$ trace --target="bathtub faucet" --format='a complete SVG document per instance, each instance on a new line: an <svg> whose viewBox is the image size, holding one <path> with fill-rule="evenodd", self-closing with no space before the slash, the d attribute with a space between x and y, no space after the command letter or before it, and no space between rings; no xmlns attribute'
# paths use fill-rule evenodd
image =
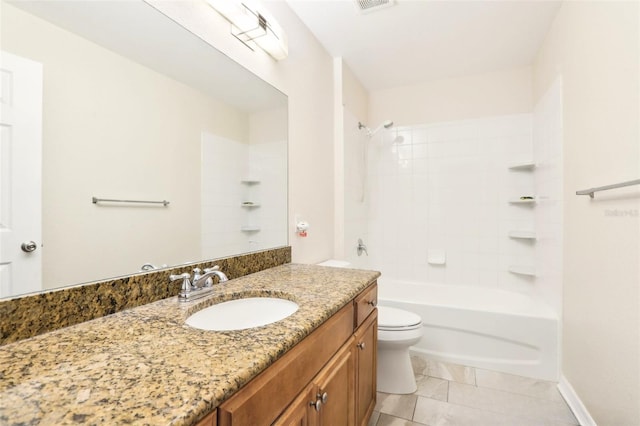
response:
<svg viewBox="0 0 640 426"><path fill-rule="evenodd" d="M360 256L361 256L363 252L368 256L367 248L362 239L360 237L358 240L357 251L357 255Z"/></svg>

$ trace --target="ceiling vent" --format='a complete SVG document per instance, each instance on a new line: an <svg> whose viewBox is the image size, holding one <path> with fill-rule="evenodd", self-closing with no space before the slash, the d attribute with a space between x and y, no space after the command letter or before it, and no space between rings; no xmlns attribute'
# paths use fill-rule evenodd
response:
<svg viewBox="0 0 640 426"><path fill-rule="evenodd" d="M394 0L355 0L357 10L361 13L368 13L383 9L394 5Z"/></svg>

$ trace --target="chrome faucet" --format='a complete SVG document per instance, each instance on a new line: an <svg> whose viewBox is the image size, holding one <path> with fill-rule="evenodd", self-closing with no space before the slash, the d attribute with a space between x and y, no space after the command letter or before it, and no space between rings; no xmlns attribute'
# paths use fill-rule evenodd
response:
<svg viewBox="0 0 640 426"><path fill-rule="evenodd" d="M223 282L228 281L228 277L224 273L219 270L219 266L215 265L214 267L205 269L203 275L202 273L203 271L199 268L195 268L193 277L192 286L196 288L204 288L211 287L213 284L211 277L216 276L219 278L219 283Z"/></svg>
<svg viewBox="0 0 640 426"><path fill-rule="evenodd" d="M357 255L360 256L361 256L363 252L368 256L367 248L362 239L360 237L358 240L357 251Z"/></svg>
<svg viewBox="0 0 640 426"><path fill-rule="evenodd" d="M160 269L158 267L150 263L146 263L141 266L140 271L148 271L156 269Z"/></svg>
<svg viewBox="0 0 640 426"><path fill-rule="evenodd" d="M195 299L206 296L213 288L212 276L217 276L220 283L228 281L228 276L219 270L219 266L215 265L214 267L208 268L203 271L199 268L195 268L194 271L193 282L191 279L191 275L188 273L173 275L169 276L170 281L182 280L181 290L178 296L179 300L184 301L194 300Z"/></svg>
<svg viewBox="0 0 640 426"><path fill-rule="evenodd" d="M159 266L149 263L146 263L142 265L140 270L141 272L145 272L149 271L163 268L167 267L167 264L163 264Z"/></svg>

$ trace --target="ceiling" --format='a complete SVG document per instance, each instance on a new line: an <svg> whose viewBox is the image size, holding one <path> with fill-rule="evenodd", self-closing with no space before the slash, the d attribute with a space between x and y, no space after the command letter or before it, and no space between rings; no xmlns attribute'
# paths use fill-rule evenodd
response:
<svg viewBox="0 0 640 426"><path fill-rule="evenodd" d="M531 64L560 6L562 1L524 0L494 1L471 1L395 0L395 5L363 14L359 12L355 0L287 0L288 4L333 57L341 57L368 90L375 90L417 84L427 81L521 67Z"/></svg>

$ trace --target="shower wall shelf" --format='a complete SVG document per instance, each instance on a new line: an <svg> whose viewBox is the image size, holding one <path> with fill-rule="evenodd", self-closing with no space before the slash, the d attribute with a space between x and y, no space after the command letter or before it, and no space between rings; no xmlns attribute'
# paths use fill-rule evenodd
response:
<svg viewBox="0 0 640 426"><path fill-rule="evenodd" d="M260 179L258 179L254 177L246 177L241 180L241 182L242 184L251 185L259 184L261 182Z"/></svg>
<svg viewBox="0 0 640 426"><path fill-rule="evenodd" d="M508 271L513 274L525 276L534 277L536 276L535 269L535 268L531 266L514 265L509 267Z"/></svg>
<svg viewBox="0 0 640 426"><path fill-rule="evenodd" d="M534 170L536 166L535 162L531 161L532 162L515 163L507 167L511 170L518 170L529 171Z"/></svg>
<svg viewBox="0 0 640 426"><path fill-rule="evenodd" d="M246 209L247 216L246 221L250 223L253 222L257 222L254 211L256 207L260 207L260 202L249 201L256 198L260 198L259 194L255 194L260 190L255 186L261 183L261 180L255 176L247 175L241 179L241 184L245 186L243 197L245 201L241 201L240 206L242 209ZM254 225L245 225L240 228L241 232L248 233L254 233L261 230L260 226Z"/></svg>
<svg viewBox="0 0 640 426"><path fill-rule="evenodd" d="M535 204L536 202L535 196L533 199L522 199L516 198L518 199L513 199L509 200L509 203L512 204Z"/></svg>
<svg viewBox="0 0 640 426"><path fill-rule="evenodd" d="M510 238L519 239L536 240L537 236L535 231L527 230L512 230L514 231L510 231L508 235Z"/></svg>
<svg viewBox="0 0 640 426"><path fill-rule="evenodd" d="M246 225L248 226L242 226L241 229L242 232L255 232L260 231L261 228L258 226L252 226Z"/></svg>
<svg viewBox="0 0 640 426"><path fill-rule="evenodd" d="M508 232L508 237L512 239L516 239L533 244L537 239L537 235L535 231L531 229L513 229ZM523 206L533 208L537 201L537 197L532 193L525 193L510 199L507 202L512 205ZM510 265L508 268L509 273L524 277L531 278L536 277L536 271L535 266L527 265ZM536 168L536 164L534 160L515 162L509 165L507 170L515 172L534 173ZM530 188L533 192L534 185L532 181ZM530 263L526 261L524 263Z"/></svg>

